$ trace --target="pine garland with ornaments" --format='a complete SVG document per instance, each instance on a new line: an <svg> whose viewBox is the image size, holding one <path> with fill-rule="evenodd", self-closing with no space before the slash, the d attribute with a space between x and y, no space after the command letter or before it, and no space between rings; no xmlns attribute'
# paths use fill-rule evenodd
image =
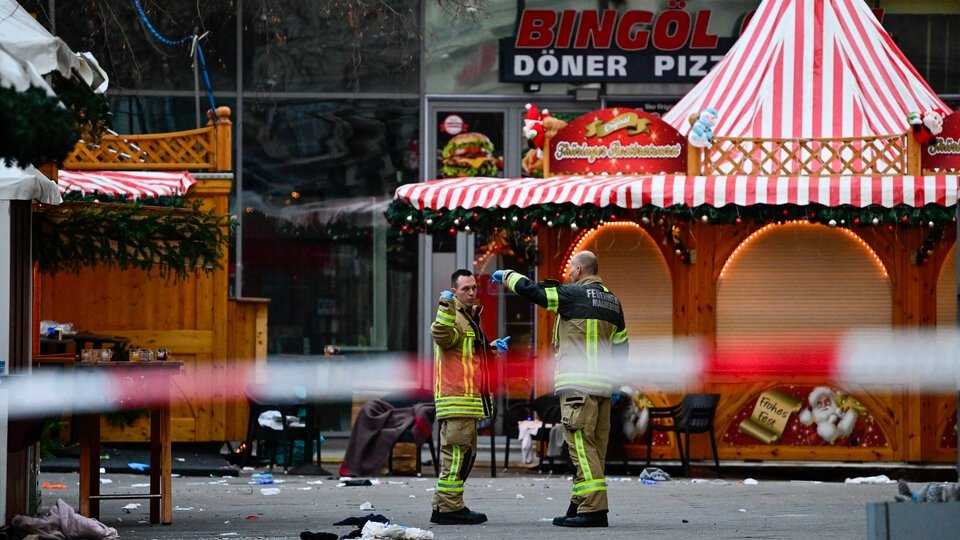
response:
<svg viewBox="0 0 960 540"><path fill-rule="evenodd" d="M664 241L673 247L676 255L685 263L692 262L690 253L682 240L685 225L695 221L717 225L753 223L762 225L800 220L836 227L851 229L862 227L883 227L890 231L906 227L930 229L923 243L913 257L915 264L926 264L935 245L943 236L944 228L956 224L956 205L947 207L932 205L919 208L903 205L888 208L878 205L863 207L846 206L830 207L819 205L761 205L743 206L729 205L719 208L707 205L692 207L677 205L667 208L649 206L633 209L614 207L578 206L571 204L546 204L525 208L463 208L432 210L420 210L403 200L394 200L385 213L388 223L402 234L422 233L455 235L460 232L489 231L504 229L525 236L534 234L542 227L553 229L564 228L575 230L595 227L613 221L632 221L646 225L655 224L663 229Z"/></svg>

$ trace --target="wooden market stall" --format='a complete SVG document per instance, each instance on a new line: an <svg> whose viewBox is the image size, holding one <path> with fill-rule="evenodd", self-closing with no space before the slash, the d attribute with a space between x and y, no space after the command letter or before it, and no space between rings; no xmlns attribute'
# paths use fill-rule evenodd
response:
<svg viewBox="0 0 960 540"><path fill-rule="evenodd" d="M169 348L176 360L184 362L182 374L172 378L171 387L175 403L172 413L173 442L244 440L248 421L246 402L230 391L242 386L242 378L253 362L266 362L267 306L264 300L229 297L227 250L225 246L218 267L197 268L190 277L177 279L134 268L123 269L102 265L81 267L77 272L40 273L38 318L72 323L77 330L129 339L130 347ZM122 171L121 181L152 181L144 172L177 171L195 181L184 196L186 202L201 201L200 211L212 211L218 216L228 215L232 176L230 108L220 106L206 127L182 132L141 135L105 136L97 148L79 144L63 165L73 182L82 182L85 175L94 177L102 195L116 194L111 191L111 172ZM115 423L102 419L101 434L104 441L145 441L150 427L146 414Z"/></svg>
<svg viewBox="0 0 960 540"><path fill-rule="evenodd" d="M538 278L564 278L571 255L581 248L598 252L604 283L623 299L630 337L698 337L717 349L748 357L757 351L824 348L843 331L861 328L930 327L956 320L956 242L957 164L960 116L948 116L939 142L908 122L912 114L949 110L901 54L864 3L858 0L765 1L728 55L662 119L631 109L605 109L581 116L549 138L544 149L548 178L494 179L466 178L440 180L398 188L393 214L398 225L412 231L483 230L510 226L538 237ZM956 461L956 395L930 395L910 386L864 387L802 374L761 378L739 374L703 380L697 388L641 386L648 400L657 406L677 403L683 392L702 390L722 394L715 422L720 459L928 462ZM672 438L655 436L653 457L678 457ZM710 457L710 443L694 437L693 459ZM536 338L541 357L550 357L550 335L541 331ZM551 315L538 309L537 328L552 328ZM764 405L783 412L776 422L764 422ZM628 445L628 454L635 459L646 457L645 445ZM550 388L548 368L540 388Z"/></svg>

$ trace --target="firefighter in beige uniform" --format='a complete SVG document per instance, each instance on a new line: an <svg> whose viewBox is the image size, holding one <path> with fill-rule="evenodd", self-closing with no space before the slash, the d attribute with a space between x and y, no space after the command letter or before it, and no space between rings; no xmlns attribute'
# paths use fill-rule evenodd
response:
<svg viewBox="0 0 960 540"><path fill-rule="evenodd" d="M477 420L493 415L487 367L489 347L480 328L479 317L481 306L476 305L477 287L475 277L467 270L460 269L451 276L452 289L441 293L438 310L431 331L435 344L435 394L436 414L440 424L440 451L442 463L435 493L433 497L431 522L439 524L479 524L487 521L486 515L468 510L463 501L464 483L474 463L477 445ZM500 353L505 350L507 337L492 342Z"/></svg>
<svg viewBox="0 0 960 540"><path fill-rule="evenodd" d="M555 525L569 527L606 527L608 509L604 468L610 429L611 396L615 381L608 365L612 357L626 359L628 344L623 312L619 299L601 283L596 255L587 251L580 251L571 260L570 283L562 285L555 281L535 282L513 270L499 270L493 274L493 282L504 284L508 289L557 314L553 340L556 350L555 389L560 398L564 438L570 450L571 459L576 468L570 504L566 514L552 520Z"/></svg>

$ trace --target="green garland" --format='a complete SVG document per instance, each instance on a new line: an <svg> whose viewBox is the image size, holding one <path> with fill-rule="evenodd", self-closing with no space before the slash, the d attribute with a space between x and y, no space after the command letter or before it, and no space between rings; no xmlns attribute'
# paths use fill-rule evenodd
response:
<svg viewBox="0 0 960 540"><path fill-rule="evenodd" d="M728 205L720 208L704 205L693 207L677 205L666 208L647 206L637 209L627 209L616 207L577 206L572 204L544 204L525 208L511 207L507 208L420 210L400 199L392 201L385 214L390 225L404 234L426 233L439 234L503 229L526 235L533 234L541 227L578 229L598 226L606 222L628 220L649 224L653 223L663 228L664 238L683 262L692 263L691 253L682 240L681 227L694 221L717 225L750 223L763 224L800 220L836 227L850 228L882 226L894 231L897 227L922 227L930 230L920 249L911 256L916 264L926 264L934 246L943 237L943 229L956 223L956 206L927 205L919 208L903 205L888 208L877 205L858 207L848 205L831 207L815 204L803 206L793 205L758 205L744 206Z"/></svg>
<svg viewBox="0 0 960 540"><path fill-rule="evenodd" d="M102 136L111 125L112 114L110 110L108 101L105 95L95 93L81 83L63 77L57 72L53 73L53 88L61 102L73 113L80 139L89 144L99 144Z"/></svg>
<svg viewBox="0 0 960 540"><path fill-rule="evenodd" d="M76 118L73 112L62 106L57 98L48 96L44 90L32 86L24 92L18 92L12 88L0 88L0 140L0 157L7 166L15 164L22 167L37 163L61 163L73 149L79 137Z"/></svg>
<svg viewBox="0 0 960 540"><path fill-rule="evenodd" d="M143 206L153 206L160 207L181 208L185 207L185 202L182 196L178 195L161 196L157 197L150 196L137 199L133 199L129 194L102 194L97 191L90 193L84 193L80 191L70 191L63 195L62 200L66 202L105 203L136 204Z"/></svg>
<svg viewBox="0 0 960 540"><path fill-rule="evenodd" d="M208 273L220 268L225 246L229 240L228 218L200 209L201 201L193 201L192 208L168 207L149 207L137 202L132 204L112 203L90 204L77 203L43 207L34 214L34 256L43 272L54 273L65 270L76 272L86 266L107 265L122 269L135 268L150 272L156 269L161 277L188 278L201 269Z"/></svg>

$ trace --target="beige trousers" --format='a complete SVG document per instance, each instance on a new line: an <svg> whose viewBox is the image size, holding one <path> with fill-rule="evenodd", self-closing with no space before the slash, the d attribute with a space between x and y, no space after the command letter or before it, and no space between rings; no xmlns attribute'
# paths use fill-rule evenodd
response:
<svg viewBox="0 0 960 540"><path fill-rule="evenodd" d="M571 501L578 505L578 514L608 510L608 503L604 473L607 448L609 442L611 401L609 397L601 397L575 392L566 392L560 397L562 421L564 428L564 438L568 446L571 460L576 469L573 484Z"/></svg>
<svg viewBox="0 0 960 540"><path fill-rule="evenodd" d="M474 463L477 444L477 418L445 418L440 421L440 447L441 467L436 489L432 501L432 508L441 512L450 512L459 510L465 506L463 499L464 484Z"/></svg>

